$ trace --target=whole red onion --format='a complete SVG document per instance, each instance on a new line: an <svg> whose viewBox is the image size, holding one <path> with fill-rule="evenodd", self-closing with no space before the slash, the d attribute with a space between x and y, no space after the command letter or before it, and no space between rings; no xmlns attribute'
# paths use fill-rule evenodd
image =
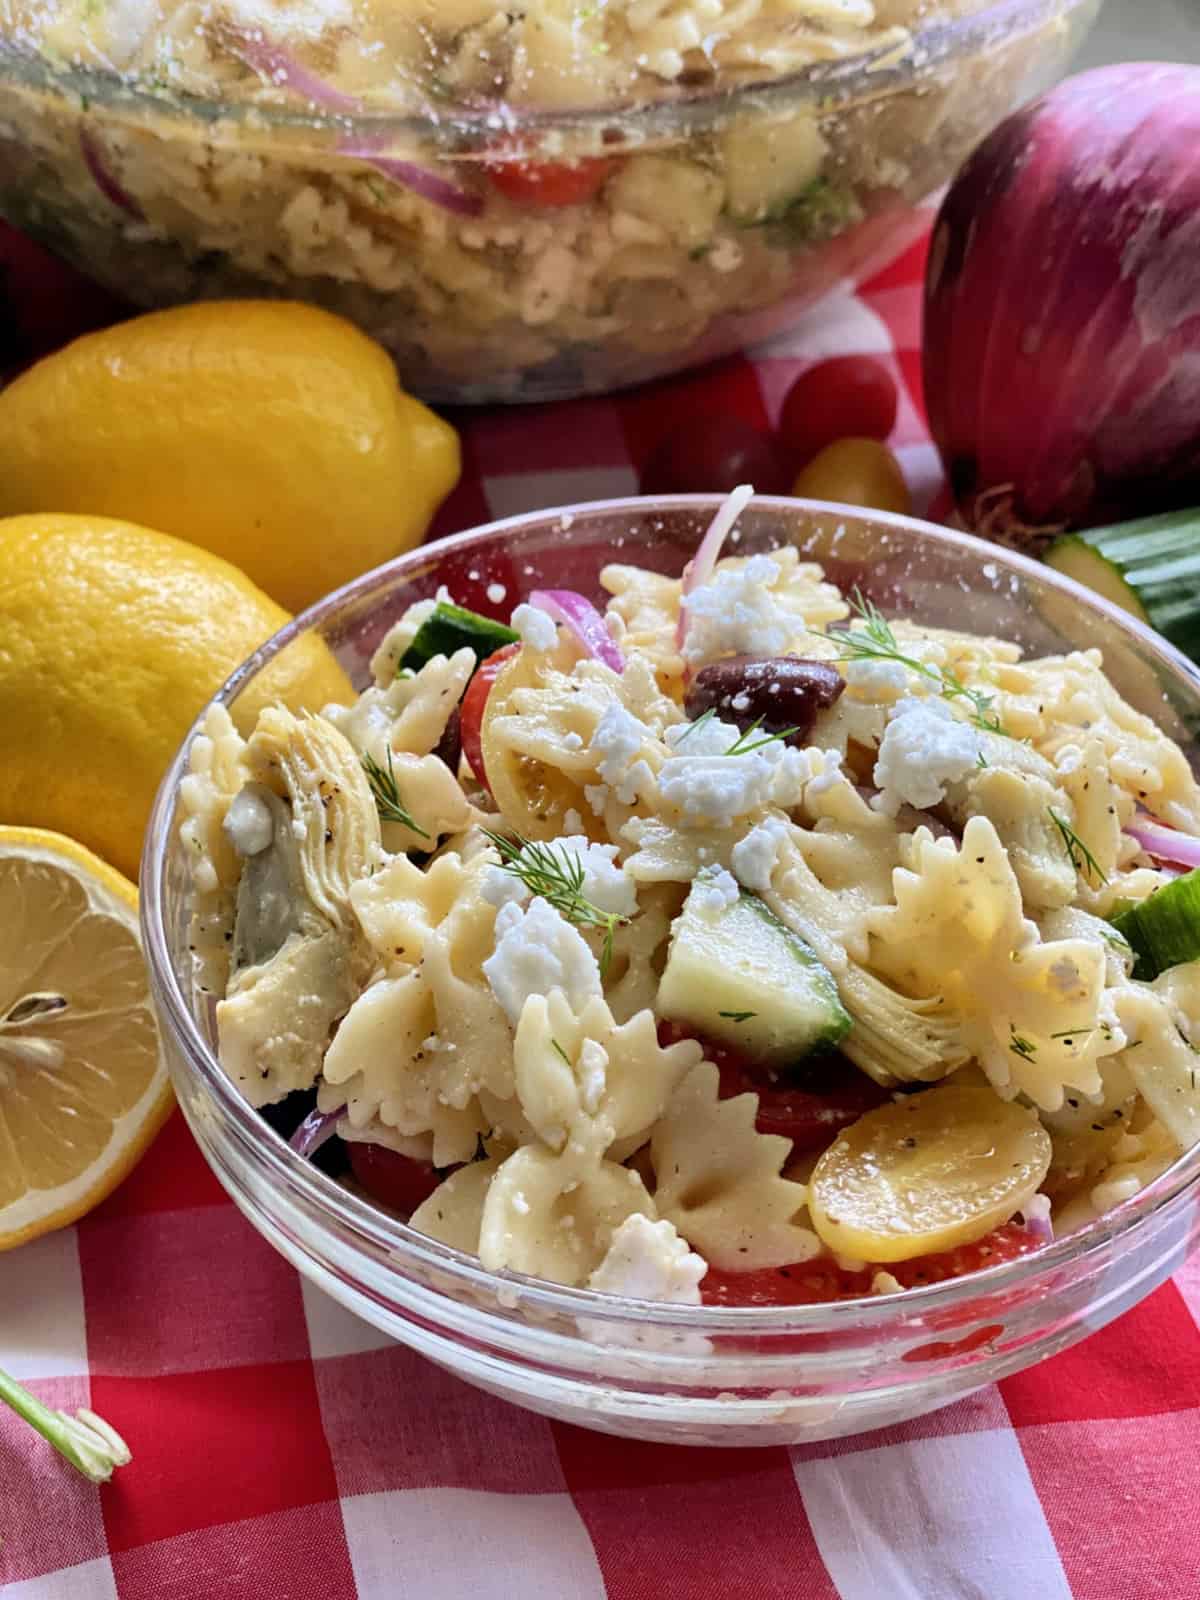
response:
<svg viewBox="0 0 1200 1600"><path fill-rule="evenodd" d="M926 283L924 377L929 417L961 514L975 530L1020 546L1066 527L1085 528L1200 502L1200 67L1142 62L1099 69L1066 81L1001 124L967 161L945 198L936 223Z"/></svg>

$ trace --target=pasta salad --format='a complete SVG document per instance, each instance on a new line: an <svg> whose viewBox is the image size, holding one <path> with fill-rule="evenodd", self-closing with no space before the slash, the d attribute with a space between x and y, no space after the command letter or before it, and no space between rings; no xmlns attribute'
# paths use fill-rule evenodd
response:
<svg viewBox="0 0 1200 1600"><path fill-rule="evenodd" d="M271 706L245 740L217 706L194 741L180 803L193 880L192 944L200 985L214 996L220 1062L247 1099L316 1159L341 1151L359 1188L487 1267L649 1300L721 1304L797 1303L895 1292L1016 1256L1128 1199L1200 1138L1200 873L1177 870L1200 850L1200 789L1179 747L1118 695L1096 650L1026 660L1013 642L890 619L856 588L844 593L788 544L765 554L722 556L752 491L730 495L681 577L614 562L603 571L604 612L573 590L534 590L503 624L459 607L446 592L410 607L378 644L368 686L353 703L302 716Z"/></svg>

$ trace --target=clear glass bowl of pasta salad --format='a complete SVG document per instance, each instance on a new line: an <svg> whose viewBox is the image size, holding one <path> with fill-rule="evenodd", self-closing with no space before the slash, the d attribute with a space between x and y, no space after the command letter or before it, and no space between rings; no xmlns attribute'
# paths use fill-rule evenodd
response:
<svg viewBox="0 0 1200 1600"><path fill-rule="evenodd" d="M1179 1264L1198 1227L1200 966L1189 947L1200 803L1194 775L1200 674L1164 641L1083 589L1022 557L914 520L743 492L616 501L516 518L412 552L331 596L262 647L203 714L160 791L143 860L142 917L156 1000L179 1101L207 1159L253 1225L314 1282L356 1313L482 1388L551 1415L627 1435L698 1443L797 1442L869 1429L934 1408L1073 1343L1134 1304ZM315 633L346 671L342 704L259 710L273 662Z"/></svg>
<svg viewBox="0 0 1200 1600"><path fill-rule="evenodd" d="M887 260L921 232L924 202L1008 110L1059 76L1101 0L542 0L518 8L487 0L379 5L362 0L11 0L0 12L0 212L142 307L256 294L307 299L349 316L390 348L409 387L435 402L549 400L606 391L693 365L776 333L830 286Z"/></svg>

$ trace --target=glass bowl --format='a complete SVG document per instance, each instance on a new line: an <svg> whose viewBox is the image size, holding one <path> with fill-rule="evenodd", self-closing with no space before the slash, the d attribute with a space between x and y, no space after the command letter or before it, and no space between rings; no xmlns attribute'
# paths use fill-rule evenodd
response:
<svg viewBox="0 0 1200 1600"><path fill-rule="evenodd" d="M446 85L432 56L380 85L370 74L409 46L382 29L370 50L356 34L310 40L301 63L258 29L233 24L251 0L170 0L156 29L157 0L106 8L55 0L12 0L0 17L0 213L139 306L261 294L306 299L347 315L390 348L408 387L433 402L542 401L611 390L703 362L776 333L836 282L882 265L922 232L922 206L1010 108L1058 78L1102 0L875 0L879 14L925 17L909 34L878 28L838 37L785 20L743 61L744 23L679 56L676 77L657 77L635 63L663 57L642 53L617 72L606 34L579 57L587 28L609 14L657 18L654 28L716 29L727 0L642 0L572 7L571 66L524 72L486 37L476 52L493 71L482 85ZM749 0L739 15L797 12L778 0ZM493 0L453 0L447 18L475 8L507 15ZM867 0L845 0L844 14L872 13ZM531 26L524 8L508 8L507 24ZM418 0L379 16L421 15ZM303 0L280 17L320 13Z"/></svg>
<svg viewBox="0 0 1200 1600"><path fill-rule="evenodd" d="M142 927L164 1044L180 1105L211 1167L253 1225L314 1283L358 1315L483 1389L552 1416L611 1432L664 1441L738 1445L823 1439L888 1424L931 1410L1071 1345L1135 1304L1178 1266L1197 1231L1198 1147L1132 1199L1087 1228L1021 1260L938 1286L829 1306L740 1309L655 1305L483 1270L476 1259L432 1241L341 1186L296 1154L241 1097L216 1061L211 1001L194 986L188 947L188 874L175 813L186 745L162 784L148 831L142 867ZM1033 653L1100 646L1113 680L1132 703L1161 723L1194 759L1200 725L1200 672L1157 636L1080 587L1021 556L913 519L764 496L742 515L739 554L791 541L844 585L856 582L889 613L1011 638ZM379 638L407 605L446 584L458 600L493 615L505 614L530 587L567 585L599 598L598 571L613 558L679 574L720 501L700 495L612 501L514 518L409 553L335 593L275 636L232 677L217 698L232 708L266 666L311 631L326 639L358 687L368 681L366 661Z"/></svg>

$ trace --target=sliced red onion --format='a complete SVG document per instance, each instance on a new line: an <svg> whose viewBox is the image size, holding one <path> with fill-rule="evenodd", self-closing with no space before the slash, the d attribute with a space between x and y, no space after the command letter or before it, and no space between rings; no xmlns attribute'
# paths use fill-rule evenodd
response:
<svg viewBox="0 0 1200 1600"><path fill-rule="evenodd" d="M754 494L753 485L738 485L724 500L712 520L694 556L684 569L681 591L681 603L675 638L676 648L682 652L688 626L688 614L684 599L695 589L708 582L714 570L725 540Z"/></svg>
<svg viewBox="0 0 1200 1600"><path fill-rule="evenodd" d="M1200 867L1200 840L1173 828L1148 820L1138 819L1125 830L1141 847L1144 851L1159 861L1170 863L1188 869Z"/></svg>
<svg viewBox="0 0 1200 1600"><path fill-rule="evenodd" d="M245 64L275 85L288 88L312 103L337 112L351 113L362 109L362 101L342 92L302 65L283 48L258 30L239 31L231 36L231 49Z"/></svg>
<svg viewBox="0 0 1200 1600"><path fill-rule="evenodd" d="M99 145L87 129L81 127L79 131L79 144L82 157L89 173L101 193L116 207L137 221L145 221L145 215L138 203L131 197L108 167Z"/></svg>
<svg viewBox="0 0 1200 1600"><path fill-rule="evenodd" d="M572 632L588 656L598 660L619 674L625 671L625 659L609 633L603 618L590 601L576 591L556 589L532 591L527 598L529 603L545 612Z"/></svg>
<svg viewBox="0 0 1200 1600"><path fill-rule="evenodd" d="M474 217L480 215L485 207L483 197L460 188L431 170L407 161L374 153L369 144L360 139L338 145L339 153L368 163L383 176L447 211L459 216Z"/></svg>
<svg viewBox="0 0 1200 1600"><path fill-rule="evenodd" d="M305 1159L309 1158L334 1136L337 1122L344 1113L345 1107L341 1106L331 1112L321 1112L315 1108L302 1121L289 1139L289 1146Z"/></svg>

